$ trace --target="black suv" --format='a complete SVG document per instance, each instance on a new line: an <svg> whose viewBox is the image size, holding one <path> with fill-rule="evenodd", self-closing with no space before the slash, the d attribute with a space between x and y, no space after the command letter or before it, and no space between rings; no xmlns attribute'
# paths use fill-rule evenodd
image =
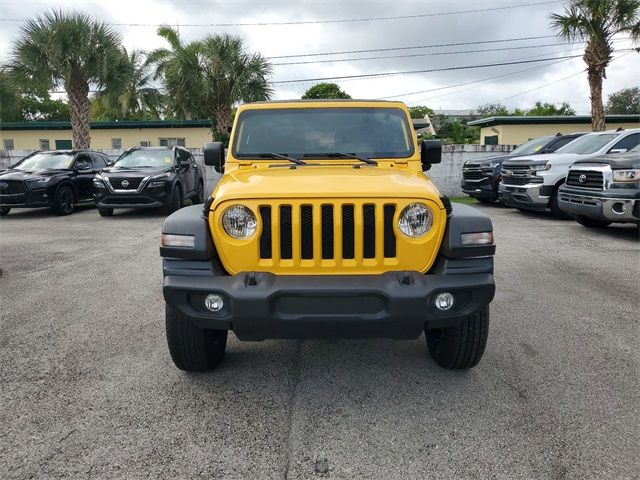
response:
<svg viewBox="0 0 640 480"><path fill-rule="evenodd" d="M93 179L97 172L112 164L108 156L98 152L87 150L56 150L35 152L23 158L8 169L0 172L0 216L6 216L12 208L25 208L50 207L57 215L68 215L73 213L76 204L93 201L92 185Z"/></svg>
<svg viewBox="0 0 640 480"><path fill-rule="evenodd" d="M502 164L505 160L521 156L548 153L554 152L585 133L573 133L564 135L560 134L533 139L519 146L508 154L484 159L467 161L463 166L463 177L461 186L464 193L486 203L491 203L498 199L499 184L501 179Z"/></svg>
<svg viewBox="0 0 640 480"><path fill-rule="evenodd" d="M118 158L113 166L96 175L93 181L94 199L101 216L112 216L114 208L163 208L167 214L177 211L186 199L190 199L195 203L204 203L204 183L203 174L193 156L187 149L180 147L136 147L127 150Z"/></svg>

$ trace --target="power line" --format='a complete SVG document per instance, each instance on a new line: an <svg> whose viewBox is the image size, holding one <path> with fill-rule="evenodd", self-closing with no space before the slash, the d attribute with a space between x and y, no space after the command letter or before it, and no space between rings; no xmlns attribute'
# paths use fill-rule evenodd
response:
<svg viewBox="0 0 640 480"><path fill-rule="evenodd" d="M274 84L288 84L299 83L316 82L330 80L355 79L358 78L360 79L376 77L384 77L408 74L427 73L446 71L464 70L468 69L504 66L532 63L565 59L577 58L583 55L574 55L563 57L554 57L531 60L521 60L517 61L494 63L440 68L395 72L387 72L367 74L325 77L320 77L304 79L295 79L271 82Z"/></svg>
<svg viewBox="0 0 640 480"><path fill-rule="evenodd" d="M478 13L496 11L527 7L561 3L560 0L547 1L534 3L528 3L481 9L476 9L451 12L443 12L422 14L408 15L346 19L318 20L301 21L279 22L245 22L223 23L180 24L180 27L229 27L252 26L274 26L297 25L328 24L365 22L410 19L448 16L471 13ZM108 25L115 26L146 27L157 27L164 24L138 23L108 23ZM1 22L23 22L27 19L0 18Z"/></svg>
<svg viewBox="0 0 640 480"><path fill-rule="evenodd" d="M370 49L343 51L326 52L306 54L297 54L276 56L264 57L269 60L292 58L323 56L347 54L380 52L400 50L407 50L429 48L434 48L456 46L472 45L487 44L507 42L531 40L550 38L556 38L556 35L546 35L544 36L535 36L493 40L465 42L452 43L436 44L413 46Z"/></svg>
<svg viewBox="0 0 640 480"><path fill-rule="evenodd" d="M273 63L270 65L275 66L301 65L310 64L333 63L358 61L371 60L391 59L398 58L411 58L429 56L442 56L458 54L466 54L492 52L506 51L547 47L569 45L574 43L559 43L536 45L531 45L515 47L509 47L489 49L482 49L458 51L446 52L438 52L400 55L394 55L371 57L349 58L322 60L295 62Z"/></svg>

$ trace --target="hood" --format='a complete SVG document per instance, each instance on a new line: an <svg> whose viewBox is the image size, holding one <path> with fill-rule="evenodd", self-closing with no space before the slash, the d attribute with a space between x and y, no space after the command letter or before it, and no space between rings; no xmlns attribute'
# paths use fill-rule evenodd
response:
<svg viewBox="0 0 640 480"><path fill-rule="evenodd" d="M404 167L368 166L354 169L351 165L337 166L313 166L309 165L292 169L285 167L239 169L223 176L216 188L214 206L229 199L290 198L427 198L439 203L440 194L433 184L425 180L425 174Z"/></svg>
<svg viewBox="0 0 640 480"><path fill-rule="evenodd" d="M612 169L623 169L640 168L640 152L629 152L622 154L614 154L604 155L583 160L579 160L574 164L605 164L610 165Z"/></svg>
<svg viewBox="0 0 640 480"><path fill-rule="evenodd" d="M146 176L161 174L166 172L171 171L171 168L159 167L131 168L123 168L107 167L100 172L103 176L126 177L148 177Z"/></svg>
<svg viewBox="0 0 640 480"><path fill-rule="evenodd" d="M8 169L10 170L0 171L0 180L6 180L23 181L32 180L44 177L52 177L60 175L67 175L71 172L68 170L51 170L29 171L24 171L16 169Z"/></svg>
<svg viewBox="0 0 640 480"><path fill-rule="evenodd" d="M470 160L465 162L464 166L471 167L483 167L491 163L501 163L511 158L511 156L507 155L500 155L502 156L497 156L486 158L475 160Z"/></svg>
<svg viewBox="0 0 640 480"><path fill-rule="evenodd" d="M549 162L554 163L572 163L585 157L585 155L575 154L550 153L548 154L538 154L529 156L517 157L505 161L503 165L520 165L532 163L536 163L536 164Z"/></svg>

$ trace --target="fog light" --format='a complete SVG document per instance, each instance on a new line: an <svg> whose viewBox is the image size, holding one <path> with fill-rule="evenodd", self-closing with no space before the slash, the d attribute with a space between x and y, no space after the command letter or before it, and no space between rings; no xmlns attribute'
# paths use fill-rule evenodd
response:
<svg viewBox="0 0 640 480"><path fill-rule="evenodd" d="M209 294L205 299L204 303L207 310L214 312L219 312L223 308L224 304L222 297L216 294Z"/></svg>
<svg viewBox="0 0 640 480"><path fill-rule="evenodd" d="M620 202L617 202L612 205L612 209L613 213L620 215L624 214L626 212L626 208L624 204Z"/></svg>
<svg viewBox="0 0 640 480"><path fill-rule="evenodd" d="M450 293L444 292L437 295L434 302L437 309L444 311L450 310L454 304L454 296Z"/></svg>

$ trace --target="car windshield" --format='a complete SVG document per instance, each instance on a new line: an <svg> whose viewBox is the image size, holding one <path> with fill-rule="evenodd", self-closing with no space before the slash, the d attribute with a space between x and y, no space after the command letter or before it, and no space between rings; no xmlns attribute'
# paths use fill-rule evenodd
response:
<svg viewBox="0 0 640 480"><path fill-rule="evenodd" d="M565 146L557 150L556 153L587 154L591 154L597 152L618 136L619 134L612 133L610 134L588 134L578 138Z"/></svg>
<svg viewBox="0 0 640 480"><path fill-rule="evenodd" d="M519 146L510 153L510 155L528 155L536 153L554 138L553 136L544 137L533 139Z"/></svg>
<svg viewBox="0 0 640 480"><path fill-rule="evenodd" d="M412 155L414 147L406 114L400 108L315 108L247 110L240 115L236 129L237 133L233 148L233 156L255 158L263 154L279 154L299 158L304 157L311 158L316 155L320 158L326 159L330 154L333 161L341 161L341 156L336 154L349 154L367 158L404 158Z"/></svg>
<svg viewBox="0 0 640 480"><path fill-rule="evenodd" d="M114 168L157 167L168 167L172 165L174 156L173 151L169 149L147 150L142 149L140 150L132 150L126 151L115 161Z"/></svg>
<svg viewBox="0 0 640 480"><path fill-rule="evenodd" d="M73 154L66 153L46 152L41 152L23 159L13 166L12 168L25 171L56 170L54 169L68 169L71 165L73 158Z"/></svg>

